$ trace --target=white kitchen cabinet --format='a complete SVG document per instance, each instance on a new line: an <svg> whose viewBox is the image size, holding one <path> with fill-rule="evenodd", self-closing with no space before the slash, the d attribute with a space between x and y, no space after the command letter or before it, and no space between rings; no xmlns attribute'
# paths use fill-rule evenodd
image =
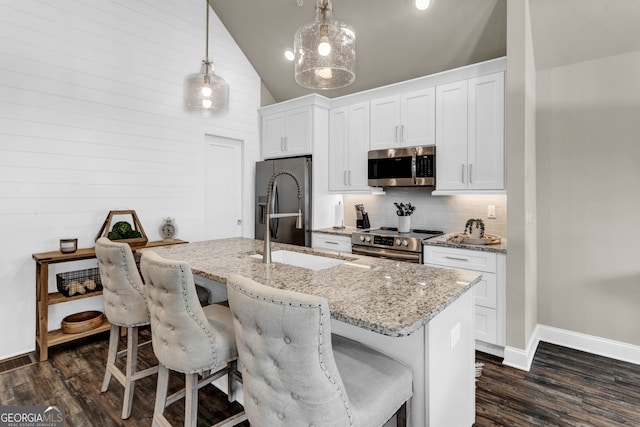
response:
<svg viewBox="0 0 640 427"><path fill-rule="evenodd" d="M435 144L435 87L425 89L388 97L380 98L371 100L371 141L370 150L404 147L431 145Z"/></svg>
<svg viewBox="0 0 640 427"><path fill-rule="evenodd" d="M312 153L312 106L305 106L286 111L266 114L261 117L261 131L262 155L264 159L273 158L307 155Z"/></svg>
<svg viewBox="0 0 640 427"><path fill-rule="evenodd" d="M312 248L317 249L322 249L347 253L351 253L351 237L347 235L342 235L314 232L312 234Z"/></svg>
<svg viewBox="0 0 640 427"><path fill-rule="evenodd" d="M329 190L344 192L366 192L370 191L367 181L367 154L369 147L369 102L362 102L357 104L330 110L329 128Z"/></svg>
<svg viewBox="0 0 640 427"><path fill-rule="evenodd" d="M475 309L475 336L478 349L495 354L500 356L505 344L506 290L505 278L506 274L506 255L502 253L489 252L428 245L423 245L423 263L431 266L453 268L474 271L482 274L481 281L474 287Z"/></svg>
<svg viewBox="0 0 640 427"><path fill-rule="evenodd" d="M499 191L505 189L504 145L504 72L498 72L436 87L436 190L434 194L450 192L483 191Z"/></svg>

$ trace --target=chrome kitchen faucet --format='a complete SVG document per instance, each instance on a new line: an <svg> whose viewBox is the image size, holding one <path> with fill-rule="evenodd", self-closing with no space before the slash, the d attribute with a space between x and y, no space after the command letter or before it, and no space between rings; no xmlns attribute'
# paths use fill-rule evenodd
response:
<svg viewBox="0 0 640 427"><path fill-rule="evenodd" d="M270 221L272 218L297 217L296 224L296 229L303 229L301 207L302 189L298 179L291 171L285 170L280 170L282 171L275 172L270 179L268 186L267 199L265 213L265 229L264 238L263 263L270 264L271 262L271 238ZM271 213L272 198L274 195L276 188L276 178L281 175L287 175L291 176L297 185L298 211L297 213Z"/></svg>

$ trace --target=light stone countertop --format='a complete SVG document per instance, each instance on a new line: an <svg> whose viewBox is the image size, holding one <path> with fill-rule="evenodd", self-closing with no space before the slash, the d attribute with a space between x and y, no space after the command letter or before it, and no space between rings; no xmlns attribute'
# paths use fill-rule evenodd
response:
<svg viewBox="0 0 640 427"><path fill-rule="evenodd" d="M333 235L346 236L351 237L353 232L368 230L366 229L359 229L355 227L351 226L346 226L343 228L338 228L330 227L321 229L317 229L312 231L314 233L320 233Z"/></svg>
<svg viewBox="0 0 640 427"><path fill-rule="evenodd" d="M445 233L444 235L424 240L423 243L425 245L440 246L471 250L491 252L502 253L507 253L507 241L503 238L499 244L485 245L457 244L447 240L451 235L457 233ZM332 227L328 228L313 230L314 233L323 233L351 237L353 232L367 230L365 229L358 229L354 227L346 227L342 229L335 229Z"/></svg>
<svg viewBox="0 0 640 427"><path fill-rule="evenodd" d="M429 266L349 254L343 254L297 246L273 243L272 251L282 249L348 260L344 264L317 271L274 262L268 265L250 255L262 252L263 241L244 238L232 238L144 249L140 251L153 250L163 257L188 262L194 273L225 284L229 275L236 273L254 280L265 285L325 297L328 301L332 318L385 335L397 337L410 335L418 330L479 281L481 276L476 273L454 269L434 268Z"/></svg>
<svg viewBox="0 0 640 427"><path fill-rule="evenodd" d="M447 239L454 233L446 234L423 241L423 245L438 246L472 250L488 252L502 253L507 254L507 243L506 239L502 238L500 243L497 244L483 245L463 244L455 243Z"/></svg>

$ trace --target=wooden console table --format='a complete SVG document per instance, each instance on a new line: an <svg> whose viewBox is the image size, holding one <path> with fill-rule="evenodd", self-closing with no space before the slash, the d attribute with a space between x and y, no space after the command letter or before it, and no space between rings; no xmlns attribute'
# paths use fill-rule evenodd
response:
<svg viewBox="0 0 640 427"><path fill-rule="evenodd" d="M59 330L48 331L48 306L52 305L101 295L102 291L94 292L87 294L66 297L59 292L49 293L48 288L49 275L48 270L50 264L96 258L95 248L83 248L71 253L64 253L57 251L38 253L31 255L36 262L36 345L39 351L40 361L48 360L48 347L64 343L106 331L110 330L110 324L107 320L98 328L77 334L66 334ZM162 241L149 242L143 246L133 248L134 251L138 249L176 244L187 243L181 240L175 240L170 242Z"/></svg>

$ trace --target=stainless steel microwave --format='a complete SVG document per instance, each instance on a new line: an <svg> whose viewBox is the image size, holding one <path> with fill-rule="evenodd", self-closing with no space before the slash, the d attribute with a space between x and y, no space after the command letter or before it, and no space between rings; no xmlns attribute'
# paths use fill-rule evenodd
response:
<svg viewBox="0 0 640 427"><path fill-rule="evenodd" d="M435 186L435 146L424 146L420 147L408 147L395 149L373 150L368 152L368 185L376 187L394 187L424 186L426 187Z"/></svg>

